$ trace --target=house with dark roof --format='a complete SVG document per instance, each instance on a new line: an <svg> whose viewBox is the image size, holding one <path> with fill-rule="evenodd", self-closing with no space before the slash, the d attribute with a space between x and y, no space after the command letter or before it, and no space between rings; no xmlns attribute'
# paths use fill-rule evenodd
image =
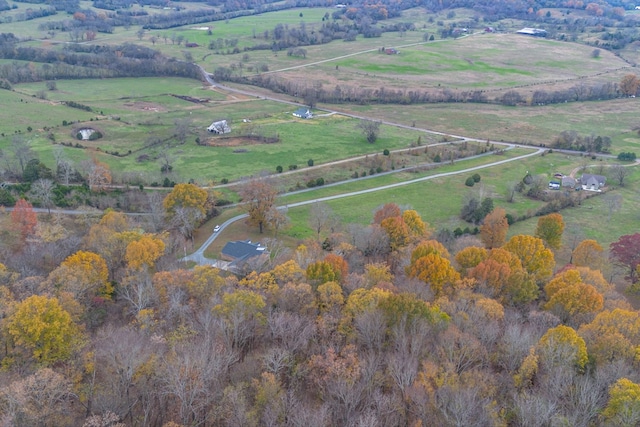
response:
<svg viewBox="0 0 640 427"><path fill-rule="evenodd" d="M583 190L596 191L601 191L601 188L606 185L606 177L600 175L588 174L583 174L580 179L580 184Z"/></svg>
<svg viewBox="0 0 640 427"><path fill-rule="evenodd" d="M313 115L310 109L302 107L293 112L293 116L300 118L309 119L313 117Z"/></svg>
<svg viewBox="0 0 640 427"><path fill-rule="evenodd" d="M217 134L223 134L230 133L231 129L226 120L220 120L222 121L217 121L212 123L207 129L209 132Z"/></svg>
<svg viewBox="0 0 640 427"><path fill-rule="evenodd" d="M222 250L221 254L223 259L231 262L230 267L236 266L254 257L268 254L267 248L257 243L252 243L251 240L243 240L241 241L231 241L226 243Z"/></svg>

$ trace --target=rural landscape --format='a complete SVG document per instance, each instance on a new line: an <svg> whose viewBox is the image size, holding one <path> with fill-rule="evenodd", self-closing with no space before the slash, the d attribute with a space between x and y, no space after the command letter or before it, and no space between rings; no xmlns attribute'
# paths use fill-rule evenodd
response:
<svg viewBox="0 0 640 427"><path fill-rule="evenodd" d="M338 1L0 0L0 419L0 426L167 427L224 426L358 427L495 426L640 426L640 80L640 6L628 0L502 0Z"/></svg>

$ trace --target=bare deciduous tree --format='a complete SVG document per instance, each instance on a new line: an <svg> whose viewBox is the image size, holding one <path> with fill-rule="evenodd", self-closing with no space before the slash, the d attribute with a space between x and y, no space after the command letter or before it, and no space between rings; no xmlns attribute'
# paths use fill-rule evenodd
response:
<svg viewBox="0 0 640 427"><path fill-rule="evenodd" d="M379 135L380 127L380 122L373 121L369 120L361 120L357 126L361 131L369 143L374 143L377 139Z"/></svg>
<svg viewBox="0 0 640 427"><path fill-rule="evenodd" d="M610 168L610 172L609 174L620 186L624 186L625 180L628 176L630 172L628 168L618 164L614 165Z"/></svg>

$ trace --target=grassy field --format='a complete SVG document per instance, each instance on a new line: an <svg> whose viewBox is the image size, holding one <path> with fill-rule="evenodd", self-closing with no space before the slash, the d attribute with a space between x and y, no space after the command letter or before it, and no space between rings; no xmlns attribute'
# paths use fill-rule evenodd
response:
<svg viewBox="0 0 640 427"><path fill-rule="evenodd" d="M4 138L0 138L0 147L7 147L16 131L27 134L36 150L46 154L54 148L51 138L57 143L80 144L88 149L64 147L68 157L79 160L95 155L108 164L116 175L123 171L148 174L159 171L158 155L163 149L172 157L176 179L187 180L192 178L199 182L218 181L223 178L236 179L263 171L274 172L279 164L286 170L290 165L304 166L310 158L317 165L339 159L411 146L420 137L425 144L435 142L435 138L419 131L382 126L376 144L367 144L357 126L359 121L339 115L319 116L311 120L296 120L291 114L293 106L255 98L229 96L213 90L205 90L199 82L185 79L139 78L135 79L109 79L93 81L56 81L57 90L45 92L47 99L43 100L33 97L45 87L44 83L16 85L16 92L0 91L0 96L13 107L2 115L9 119L2 122ZM228 139L210 136L205 129L213 120L227 119L234 130L229 136L243 135L251 130L269 136L278 135L280 142L273 144L259 144L252 141ZM172 138L176 120L188 118L190 133L184 145L178 145ZM75 137L77 129L89 127L99 130L104 136L96 141L78 141ZM93 108L91 113L62 105L68 99ZM145 148L151 136L171 142L150 148ZM178 98L174 95L208 99L206 103L194 103ZM41 160L53 167L53 155L44 155ZM194 142L197 137L211 146L198 145ZM139 155L147 155L149 160L139 162ZM105 152L118 153L124 157L110 155ZM62 121L75 123L63 127Z"/></svg>
<svg viewBox="0 0 640 427"><path fill-rule="evenodd" d="M385 105L352 106L340 108L356 113L407 124L415 123L416 127L433 129L452 134L465 135L473 135L478 138L488 138L499 141L509 141L521 143L550 144L562 131L573 130L582 135L593 135L609 136L612 140L612 151L616 153L623 151L637 151L640 146L640 137L632 129L638 124L637 113L640 102L637 97L596 102L570 103L531 107L512 107L484 104L436 104L404 106L400 109Z"/></svg>
<svg viewBox="0 0 640 427"><path fill-rule="evenodd" d="M357 120L337 115L302 122L291 117L292 106L203 87L199 82L183 79L143 79L130 79L57 81L57 90L47 91L44 82L16 85L14 92L0 91L0 148L6 148L15 134L27 136L43 161L53 167L53 142L78 143L74 135L79 127L93 127L105 134L101 140L80 143L87 149L64 147L67 156L78 162L94 155L109 165L116 178L125 173L144 174L149 180L160 179L159 156L165 151L173 161L175 181L195 180L200 183L240 178L295 165L303 168L311 158L316 165L343 158L412 146L419 135L425 145L439 140L416 130L382 126L379 141L369 146L356 128ZM581 83L618 82L623 75L633 70L626 61L604 50L597 59L592 56L592 46L504 34L481 34L485 23L476 25L473 36L440 40L439 32L445 25L472 25L473 11L458 9L452 19L440 14L430 15L420 8L407 11L393 21L414 22L417 29L401 33L383 33L380 38L363 39L360 35L355 42L335 41L326 45L305 46L306 59L268 50L243 52L244 47L265 42L264 31L272 32L279 22L292 28L304 25L309 32L318 30L326 13L332 14L333 8L295 9L159 31L147 31L139 41L136 28L116 28L112 34L98 34L95 44L138 43L181 59L188 53L208 70L243 63L245 73L263 63L278 77L331 90L336 86L418 90L444 87L456 90L484 90L490 98L511 87L526 94L538 89L553 90ZM637 124L638 99L619 99L610 101L562 104L539 107L507 107L485 104L373 105L342 105L329 107L373 118L446 133L522 143L549 144L562 130L612 137L614 152L639 150L640 137L632 130ZM457 218L462 200L469 191L461 177L446 177L383 192L328 202L345 222L369 223L374 208L388 200L415 207L428 222L452 229L463 224ZM536 173L567 172L581 162L577 157L555 155L504 165L482 174L484 191L510 212L520 215L540 207L540 203L521 197L506 205L502 200L507 183L523 178L523 169ZM636 171L628 186L619 190L626 201L607 227L589 227L590 221L597 223L606 204L603 197L591 198L579 208L566 211L567 219L587 229L589 235L609 242L637 221L637 194L632 188L640 179ZM0 31L33 38L28 45L59 49L70 40L67 33L45 34L36 28L44 21L67 19L65 14L23 22L15 22L29 5L16 2L18 9L0 14L0 18L11 16L14 22L0 24ZM277 144L258 144L236 139L215 138L203 131L213 120L228 119L236 137L251 128L281 138ZM363 188L370 185L414 178L420 174L403 173L356 182L292 197L288 201ZM290 210L293 227L286 233L290 240L308 236L306 207ZM239 55L208 49L210 40L238 39ZM187 143L179 146L172 137L176 119L191 121ZM201 46L189 49L170 40L178 35ZM526 25L523 21L511 20L494 24L510 30ZM62 102L71 100L92 107L92 112L66 107ZM399 48L400 55L384 55L378 51L382 46ZM150 136L166 142L146 149ZM192 103L176 96L205 99L209 102ZM180 3L188 9L201 8L203 3ZM531 229L530 221L517 224L514 228ZM104 152L129 153L122 158ZM150 13L169 13L161 10L144 8ZM195 137L211 146L196 145ZM432 33L436 41L423 42ZM83 1L81 6L91 8L91 2ZM37 99L43 90L47 99ZM74 124L63 127L63 120Z"/></svg>

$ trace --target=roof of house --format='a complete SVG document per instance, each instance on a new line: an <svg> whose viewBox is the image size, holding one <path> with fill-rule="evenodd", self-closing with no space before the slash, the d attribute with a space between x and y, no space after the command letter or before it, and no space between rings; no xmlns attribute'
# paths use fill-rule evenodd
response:
<svg viewBox="0 0 640 427"><path fill-rule="evenodd" d="M562 179L562 186L575 186L576 182L577 181L573 178L569 176L563 176Z"/></svg>
<svg viewBox="0 0 640 427"><path fill-rule="evenodd" d="M294 111L293 115L299 116L301 117L309 115L311 115L311 113L310 109L302 107Z"/></svg>
<svg viewBox="0 0 640 427"><path fill-rule="evenodd" d="M236 261L245 260L266 253L266 247L261 246L259 243L253 243L249 240L245 240L243 241L231 241L226 243L222 250L222 254L228 257L232 258Z"/></svg>
<svg viewBox="0 0 640 427"><path fill-rule="evenodd" d="M219 120L221 121L216 121L211 124L207 129L211 132L216 131L214 132L221 133L227 133L231 132L231 129L226 120Z"/></svg>
<svg viewBox="0 0 640 427"><path fill-rule="evenodd" d="M547 33L546 30L535 28L529 28L527 27L517 31L517 34L527 35L538 36L546 36Z"/></svg>
<svg viewBox="0 0 640 427"><path fill-rule="evenodd" d="M604 186L606 182L606 177L600 175L588 174L583 174L581 178L580 179L581 184L586 185L591 185L596 184L600 186Z"/></svg>

